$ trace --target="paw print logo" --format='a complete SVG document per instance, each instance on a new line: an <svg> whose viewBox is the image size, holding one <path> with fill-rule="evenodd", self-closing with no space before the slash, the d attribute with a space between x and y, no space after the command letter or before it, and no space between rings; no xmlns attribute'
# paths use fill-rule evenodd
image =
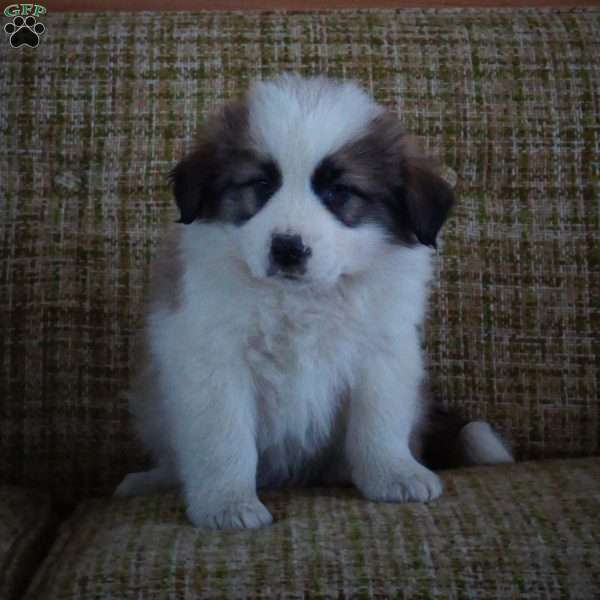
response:
<svg viewBox="0 0 600 600"><path fill-rule="evenodd" d="M10 36L9 40L12 47L17 48L24 45L34 48L38 46L39 42L39 38L45 31L45 27L42 23L37 22L36 18L30 15L25 18L18 16L14 17L13 21L8 23L4 27L4 31Z"/></svg>

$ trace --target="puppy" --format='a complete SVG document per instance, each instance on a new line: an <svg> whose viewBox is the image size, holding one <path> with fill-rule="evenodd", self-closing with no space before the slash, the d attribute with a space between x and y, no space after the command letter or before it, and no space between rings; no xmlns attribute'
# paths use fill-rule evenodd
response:
<svg viewBox="0 0 600 600"><path fill-rule="evenodd" d="M296 484L353 483L367 499L388 502L429 501L441 495L441 480L421 462L435 456L450 464L500 463L513 458L486 423L465 424L437 410L432 421L424 392L424 366L420 338L437 235L453 205L453 192L417 149L396 118L352 83L287 75L254 84L244 99L228 104L202 128L194 150L171 170L171 179L180 218L169 235L152 276L144 340L147 352L128 398L140 438L153 455L156 468L127 476L115 493L125 496L181 485L189 519L195 526L213 528L255 528L272 522L272 516L257 497L257 488Z"/></svg>

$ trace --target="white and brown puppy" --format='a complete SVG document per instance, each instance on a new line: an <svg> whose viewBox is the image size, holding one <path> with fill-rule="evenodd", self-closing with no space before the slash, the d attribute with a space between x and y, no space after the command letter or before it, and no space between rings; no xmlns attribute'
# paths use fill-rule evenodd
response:
<svg viewBox="0 0 600 600"><path fill-rule="evenodd" d="M181 484L191 522L204 528L255 527L271 523L271 515L257 497L257 489L291 483L352 483L369 499L391 502L430 501L443 491L439 477L418 461L437 455L463 463L493 463L513 460L487 424L452 422L426 429L428 408L423 396L424 368L419 330L424 318L435 239L453 203L452 191L415 149L396 118L353 84L286 74L272 81L254 83L244 100L230 103L201 130L196 148L171 171L176 202L181 214L154 269L144 335L148 351L129 397L140 436L157 461L154 470L127 475L116 494L131 495Z"/></svg>

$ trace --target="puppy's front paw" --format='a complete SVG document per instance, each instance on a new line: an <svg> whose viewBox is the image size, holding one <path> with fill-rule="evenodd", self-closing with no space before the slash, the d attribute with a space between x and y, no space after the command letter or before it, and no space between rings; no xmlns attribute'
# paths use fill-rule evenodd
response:
<svg viewBox="0 0 600 600"><path fill-rule="evenodd" d="M362 493L369 499L384 502L427 502L440 496L443 488L441 480L438 476L415 461L414 463L403 464L401 468L389 471L383 476L377 479L373 478L364 482L358 486Z"/></svg>
<svg viewBox="0 0 600 600"><path fill-rule="evenodd" d="M256 528L268 525L273 522L273 518L265 506L257 498L229 502L218 508L213 511L208 511L200 504L196 505L192 504L188 505L186 513L192 524L197 527L216 529L233 529Z"/></svg>

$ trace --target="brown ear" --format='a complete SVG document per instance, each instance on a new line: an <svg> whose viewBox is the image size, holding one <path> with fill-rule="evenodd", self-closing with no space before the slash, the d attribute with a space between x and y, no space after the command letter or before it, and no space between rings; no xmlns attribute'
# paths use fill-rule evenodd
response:
<svg viewBox="0 0 600 600"><path fill-rule="evenodd" d="M403 182L398 192L400 196L399 201L400 210L404 213L402 217L405 224L421 244L436 247L436 239L439 232L446 220L454 203L454 194L452 189L449 185L435 170L429 160L419 157L408 157L404 160L402 178Z"/></svg>
<svg viewBox="0 0 600 600"><path fill-rule="evenodd" d="M393 236L401 243L410 244L420 243L429 246L436 247L436 238L449 213L454 201L454 195L452 189L437 172L435 162L424 154L419 139L407 134L396 115L386 110L372 121L366 134L357 142L353 142L346 151L355 165L359 165L369 175L365 178L377 184L372 196L382 197L386 212L386 222Z"/></svg>
<svg viewBox="0 0 600 600"><path fill-rule="evenodd" d="M219 209L220 181L226 164L240 150L247 128L247 106L244 100L236 100L228 103L222 107L221 111L211 117L199 132L198 140L192 153L179 162L169 173L169 178L172 184L176 203L181 213L179 222L188 224L197 219L212 219L217 216Z"/></svg>
<svg viewBox="0 0 600 600"><path fill-rule="evenodd" d="M216 167L217 152L215 146L208 141L204 141L197 146L196 150L179 162L169 173L169 178L172 184L175 201L180 211L180 219L176 222L188 224L197 219L204 219L214 217L217 211L217 196L215 185L218 174Z"/></svg>

